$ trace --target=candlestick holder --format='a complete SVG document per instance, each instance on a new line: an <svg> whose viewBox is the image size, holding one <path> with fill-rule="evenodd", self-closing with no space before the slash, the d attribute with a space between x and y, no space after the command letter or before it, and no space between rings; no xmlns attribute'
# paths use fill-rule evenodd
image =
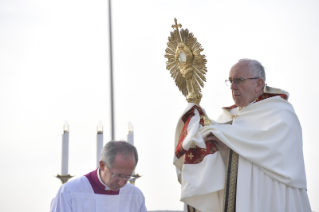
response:
<svg viewBox="0 0 319 212"><path fill-rule="evenodd" d="M57 175L56 177L60 179L63 185L65 183L71 178L75 176L71 176L70 174L66 175Z"/></svg>
<svg viewBox="0 0 319 212"><path fill-rule="evenodd" d="M131 176L134 177L128 181L133 185L135 185L135 181L142 176L138 175L140 174L136 174Z"/></svg>

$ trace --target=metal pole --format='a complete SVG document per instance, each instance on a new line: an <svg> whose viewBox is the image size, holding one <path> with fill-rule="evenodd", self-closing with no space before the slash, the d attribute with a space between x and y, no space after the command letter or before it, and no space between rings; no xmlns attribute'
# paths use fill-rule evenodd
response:
<svg viewBox="0 0 319 212"><path fill-rule="evenodd" d="M110 94L111 100L110 98L111 104L111 140L114 140L115 135L114 134L115 129L114 124L114 104L113 87L113 58L112 41L112 22L111 5L111 0L109 0L109 38L110 44L109 42L110 48Z"/></svg>

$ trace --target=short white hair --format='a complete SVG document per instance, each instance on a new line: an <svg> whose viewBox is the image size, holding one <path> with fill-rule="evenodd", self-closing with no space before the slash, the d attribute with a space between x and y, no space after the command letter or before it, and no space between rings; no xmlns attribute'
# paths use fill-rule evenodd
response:
<svg viewBox="0 0 319 212"><path fill-rule="evenodd" d="M265 69L261 63L259 61L251 59L248 59L244 58L246 59L241 59L237 62L248 62L248 65L250 73L254 75L254 77L256 77L260 78L264 80L264 82L266 82L266 78Z"/></svg>

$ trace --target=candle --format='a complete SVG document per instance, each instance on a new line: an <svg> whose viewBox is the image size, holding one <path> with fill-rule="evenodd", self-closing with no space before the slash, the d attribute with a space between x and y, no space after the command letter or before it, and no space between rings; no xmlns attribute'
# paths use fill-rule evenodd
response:
<svg viewBox="0 0 319 212"><path fill-rule="evenodd" d="M69 126L67 122L68 121L65 121L63 130L62 139L62 157L61 174L63 176L68 175L68 167L69 149Z"/></svg>
<svg viewBox="0 0 319 212"><path fill-rule="evenodd" d="M100 121L98 126L97 127L97 138L96 153L96 157L97 167L99 167L100 156L103 146L103 126L101 121Z"/></svg>
<svg viewBox="0 0 319 212"><path fill-rule="evenodd" d="M131 122L128 122L128 129L127 142L133 145L134 147L134 138L133 127Z"/></svg>
<svg viewBox="0 0 319 212"><path fill-rule="evenodd" d="M128 122L128 129L127 142L133 145L134 147L134 139L133 126L131 122ZM132 174L134 175L135 173L135 169Z"/></svg>

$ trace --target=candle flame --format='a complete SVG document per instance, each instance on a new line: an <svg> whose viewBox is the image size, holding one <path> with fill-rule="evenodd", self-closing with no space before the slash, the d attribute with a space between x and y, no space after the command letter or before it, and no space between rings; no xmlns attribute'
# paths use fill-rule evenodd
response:
<svg viewBox="0 0 319 212"><path fill-rule="evenodd" d="M69 131L69 126L67 121L64 122L63 133L68 133Z"/></svg>
<svg viewBox="0 0 319 212"><path fill-rule="evenodd" d="M99 134L103 134L103 126L101 120L100 120L98 125L97 128L97 133Z"/></svg>

